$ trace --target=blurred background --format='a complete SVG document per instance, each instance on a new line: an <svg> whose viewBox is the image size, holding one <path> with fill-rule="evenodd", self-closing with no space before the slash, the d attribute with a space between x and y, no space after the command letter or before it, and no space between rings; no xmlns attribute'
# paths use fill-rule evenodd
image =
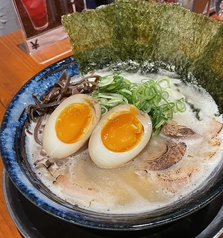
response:
<svg viewBox="0 0 223 238"><path fill-rule="evenodd" d="M164 2L177 2L181 3L183 7L195 12L204 14L208 16L210 16L217 13L217 14L221 15L221 2L223 6L223 0L155 0L153 1ZM0 0L0 36L7 34L16 30L20 28L15 12L12 2L12 0ZM104 4L108 4L113 1L111 0L96 0L96 6ZM54 0L57 1L62 1L60 0Z"/></svg>
<svg viewBox="0 0 223 238"><path fill-rule="evenodd" d="M17 22L15 11L13 7L12 1L10 0L0 0L0 36L4 35L5 34L9 33L18 29L19 29L19 26Z"/></svg>

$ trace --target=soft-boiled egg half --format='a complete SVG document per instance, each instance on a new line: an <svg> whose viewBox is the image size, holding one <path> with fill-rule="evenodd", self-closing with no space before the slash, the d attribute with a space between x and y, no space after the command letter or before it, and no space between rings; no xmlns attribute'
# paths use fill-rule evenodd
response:
<svg viewBox="0 0 223 238"><path fill-rule="evenodd" d="M102 168L115 168L124 164L128 162L134 158L138 154L142 151L149 141L151 136L152 130L152 123L150 117L145 113L139 110L135 106L128 104L116 106L112 109L103 116L91 135L88 146L89 154L91 158L95 164Z"/></svg>
<svg viewBox="0 0 223 238"><path fill-rule="evenodd" d="M47 154L52 158L61 159L71 155L78 151L88 140L91 134L95 127L98 123L101 117L101 108L97 101L92 97L88 95L82 94L76 94L64 100L53 112L49 117L46 123L43 133L43 147Z"/></svg>

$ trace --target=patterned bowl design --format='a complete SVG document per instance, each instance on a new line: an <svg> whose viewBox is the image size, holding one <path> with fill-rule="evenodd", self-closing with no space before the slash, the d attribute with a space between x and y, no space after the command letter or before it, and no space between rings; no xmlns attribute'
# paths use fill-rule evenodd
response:
<svg viewBox="0 0 223 238"><path fill-rule="evenodd" d="M65 69L70 76L79 75L78 65L71 56L60 61L49 66L30 79L18 92L11 101L6 111L2 122L0 136L0 146L2 159L6 170L10 178L14 184L24 196L41 209L59 218L71 223L86 227L109 230L140 230L154 227L172 222L192 213L205 206L221 193L223 189L223 172L219 171L214 177L209 186L204 189L205 191L197 193L173 207L151 213L122 215L111 214L111 215L93 212L76 207L69 204L57 197L50 191L39 181L28 162L28 159L23 156L24 148L24 137L22 133L24 122L27 116L24 112L24 108L33 102L32 93L36 92L41 95L54 84Z"/></svg>

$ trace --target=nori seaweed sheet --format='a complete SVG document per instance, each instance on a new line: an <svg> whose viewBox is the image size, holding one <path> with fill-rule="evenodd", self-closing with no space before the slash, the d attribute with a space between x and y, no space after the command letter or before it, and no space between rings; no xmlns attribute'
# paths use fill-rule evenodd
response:
<svg viewBox="0 0 223 238"><path fill-rule="evenodd" d="M223 24L215 20L212 20L200 14L193 13L186 9L182 8L180 4L160 3L138 0L117 0L110 4L99 7L93 10L85 10L80 13L69 14L62 17L62 23L68 34L72 48L74 56L78 63L81 72L85 73L93 70L102 68L116 62L125 62L131 60L135 61L142 65L145 62L161 62L161 64L174 65L177 73L186 81L196 81L196 83L204 88L212 95L219 107L220 113L223 113L223 54Z"/></svg>

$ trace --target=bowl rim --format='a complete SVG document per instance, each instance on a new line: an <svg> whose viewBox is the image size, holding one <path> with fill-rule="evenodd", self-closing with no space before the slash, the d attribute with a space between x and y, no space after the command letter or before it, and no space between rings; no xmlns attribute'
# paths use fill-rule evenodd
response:
<svg viewBox="0 0 223 238"><path fill-rule="evenodd" d="M2 122L0 136L0 150L4 166L12 182L25 197L41 209L61 219L74 224L90 228L113 230L139 230L151 228L163 225L175 221L188 215L202 208L209 203L223 191L223 176L218 176L209 187L205 194L198 194L195 200L191 199L181 207L176 207L171 211L156 217L150 217L146 213L139 216L133 215L131 219L127 216L108 214L101 217L94 212L88 210L84 211L75 210L73 208L64 206L53 201L39 190L37 186L33 186L33 184L22 171L19 163L16 158L15 139L16 133L16 129L12 130L12 127L19 126L19 125L15 118L12 122L8 119L12 119L12 115L20 113L21 114L23 109L22 106L18 108L16 104L22 97L26 96L27 92L31 95L28 87L33 87L32 84L38 88L39 82L43 82L47 77L47 82L52 80L51 76L60 75L64 69L69 70L75 74L79 74L77 63L73 57L68 57L47 67L35 75L25 83L15 95L9 104L4 115ZM28 103L24 101L23 107ZM10 139L5 143L5 138Z"/></svg>

